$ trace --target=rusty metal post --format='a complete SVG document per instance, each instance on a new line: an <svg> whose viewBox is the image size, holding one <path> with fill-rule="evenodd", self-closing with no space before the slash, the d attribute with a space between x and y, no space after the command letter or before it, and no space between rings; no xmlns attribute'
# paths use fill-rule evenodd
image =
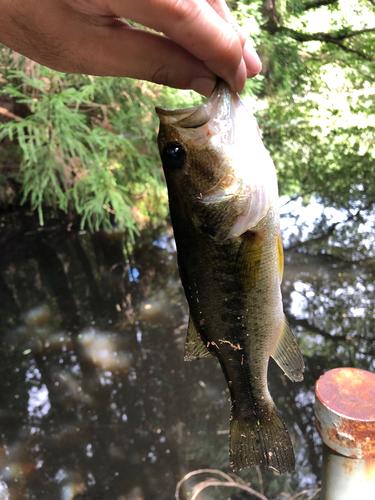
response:
<svg viewBox="0 0 375 500"><path fill-rule="evenodd" d="M375 374L364 370L352 368L338 368L329 371L319 378L315 386L316 398L315 407L316 427L324 443L321 500L375 500Z"/></svg>

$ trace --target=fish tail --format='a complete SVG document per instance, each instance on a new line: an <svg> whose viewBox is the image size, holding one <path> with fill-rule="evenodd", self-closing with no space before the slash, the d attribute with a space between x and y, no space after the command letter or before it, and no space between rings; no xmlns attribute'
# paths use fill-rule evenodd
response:
<svg viewBox="0 0 375 500"><path fill-rule="evenodd" d="M231 465L235 471L245 468L257 465L264 465L282 474L293 472L295 463L294 453L289 434L285 426L280 419L274 405L270 410L258 419L236 419L233 415L230 424L230 457Z"/></svg>

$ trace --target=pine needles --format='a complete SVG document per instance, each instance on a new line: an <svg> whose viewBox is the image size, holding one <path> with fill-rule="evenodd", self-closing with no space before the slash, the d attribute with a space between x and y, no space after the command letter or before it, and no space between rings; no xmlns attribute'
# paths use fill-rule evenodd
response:
<svg viewBox="0 0 375 500"><path fill-rule="evenodd" d="M133 233L138 230L134 207L141 211L143 216L166 216L166 197L163 178L156 147L157 120L152 109L159 98L157 87L150 84L145 91L144 85L127 79L104 78L59 73L39 65L4 48L0 52L0 62L3 69L0 84L0 97L5 96L24 112L22 118L12 112L0 126L0 140L16 144L20 153L21 161L15 179L21 186L20 204L29 203L32 209L38 211L41 225L43 222L43 207L47 206L67 212L74 212L81 216L81 225L95 231L100 227L108 228L114 224Z"/></svg>

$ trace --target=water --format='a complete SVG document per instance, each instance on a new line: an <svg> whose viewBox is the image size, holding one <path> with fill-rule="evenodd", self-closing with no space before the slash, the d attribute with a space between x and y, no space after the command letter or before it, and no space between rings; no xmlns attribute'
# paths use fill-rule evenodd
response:
<svg viewBox="0 0 375 500"><path fill-rule="evenodd" d="M133 244L120 233L91 235L77 230L69 222L50 219L44 228L38 227L32 216L10 213L0 220L0 325L1 341L0 394L0 500L84 500L160 500L173 498L177 482L190 471L207 468L230 472L228 453L229 408L227 388L220 368L215 360L207 359L189 363L182 361L188 311L178 276L174 243L171 231L167 225L143 231ZM374 282L375 260L370 251L362 255L370 234L354 226L311 245L295 246L295 239L289 242L293 250L287 251L283 290L286 311L305 358L306 370L304 383L291 384L271 360L269 375L270 390L294 441L297 462L295 474L279 476L266 469L240 471L237 475L259 492L263 482L264 493L269 500L289 499L298 492L319 487L322 446L314 425L313 409L315 380L326 370L340 366L354 366L374 371ZM256 498L238 490L212 487L203 491L199 499ZM195 479L181 488L181 499L187 498Z"/></svg>

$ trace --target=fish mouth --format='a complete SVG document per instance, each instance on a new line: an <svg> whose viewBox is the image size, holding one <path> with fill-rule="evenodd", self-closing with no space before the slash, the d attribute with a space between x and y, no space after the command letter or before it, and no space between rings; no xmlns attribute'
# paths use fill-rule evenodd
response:
<svg viewBox="0 0 375 500"><path fill-rule="evenodd" d="M155 109L162 123L185 129L197 129L206 125L210 122L210 128L212 133L218 132L220 126L222 132L223 123L228 123L228 118L233 124L234 113L237 106L242 104L238 94L230 90L228 84L219 78L211 96L205 103L199 106L183 109L173 110L160 107L156 107Z"/></svg>

